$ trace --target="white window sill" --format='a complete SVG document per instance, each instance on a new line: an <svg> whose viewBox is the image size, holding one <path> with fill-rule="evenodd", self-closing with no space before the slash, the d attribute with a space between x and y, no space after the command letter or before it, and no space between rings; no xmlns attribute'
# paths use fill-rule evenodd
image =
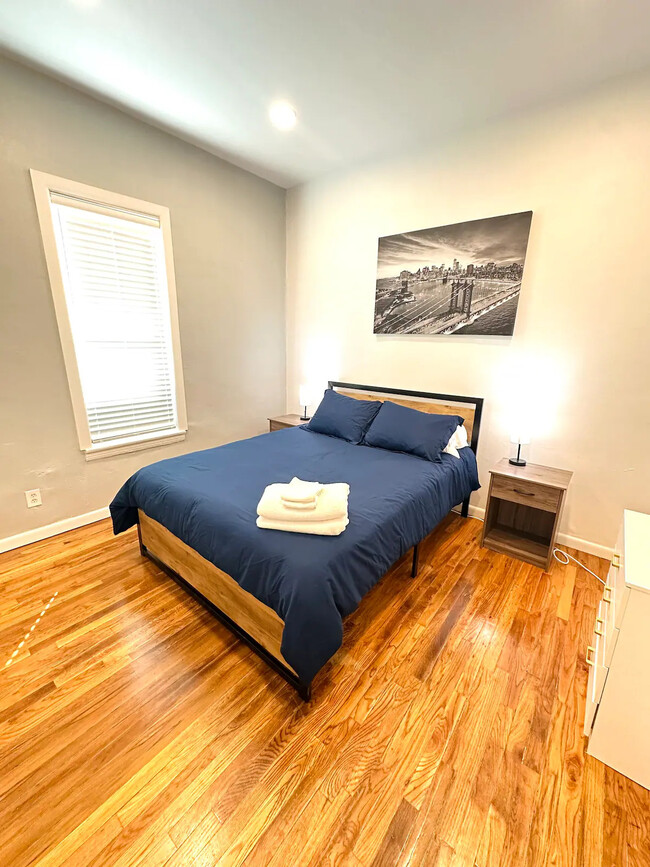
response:
<svg viewBox="0 0 650 867"><path fill-rule="evenodd" d="M86 460L90 461L161 446L183 441L186 435L186 430L175 430L163 433L157 431L153 434L125 439L118 442L114 441L105 444L92 446L84 450Z"/></svg>

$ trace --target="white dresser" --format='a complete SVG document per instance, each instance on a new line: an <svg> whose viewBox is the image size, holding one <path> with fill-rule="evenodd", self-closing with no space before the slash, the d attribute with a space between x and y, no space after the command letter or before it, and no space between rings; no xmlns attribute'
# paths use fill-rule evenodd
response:
<svg viewBox="0 0 650 867"><path fill-rule="evenodd" d="M643 786L650 789L650 516L626 510L597 617L587 660L590 667L584 731L589 738L588 753Z"/></svg>

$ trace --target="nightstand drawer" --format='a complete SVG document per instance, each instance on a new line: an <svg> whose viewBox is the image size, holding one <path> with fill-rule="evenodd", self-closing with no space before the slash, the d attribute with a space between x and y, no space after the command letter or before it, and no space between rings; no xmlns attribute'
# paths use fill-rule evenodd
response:
<svg viewBox="0 0 650 867"><path fill-rule="evenodd" d="M269 420L269 431L271 432L288 428L293 427L293 425L288 424L280 422L273 420Z"/></svg>
<svg viewBox="0 0 650 867"><path fill-rule="evenodd" d="M560 501L561 493L559 489L522 479L516 479L497 475L493 475L491 495L512 502L551 512L556 512Z"/></svg>

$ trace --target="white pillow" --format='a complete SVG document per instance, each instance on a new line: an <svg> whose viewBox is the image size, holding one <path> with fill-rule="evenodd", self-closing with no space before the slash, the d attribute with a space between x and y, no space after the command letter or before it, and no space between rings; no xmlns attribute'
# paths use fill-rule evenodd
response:
<svg viewBox="0 0 650 867"><path fill-rule="evenodd" d="M468 446L468 436L466 428L464 426L459 425L454 433L451 437L447 445L442 451L459 459L460 457L458 450Z"/></svg>

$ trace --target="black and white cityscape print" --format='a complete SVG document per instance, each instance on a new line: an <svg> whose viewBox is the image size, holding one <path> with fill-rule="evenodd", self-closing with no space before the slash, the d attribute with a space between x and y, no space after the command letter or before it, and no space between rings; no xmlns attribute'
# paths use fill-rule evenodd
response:
<svg viewBox="0 0 650 867"><path fill-rule="evenodd" d="M375 334L444 334L513 335L532 216L532 211L527 211L379 238L374 327Z"/></svg>

